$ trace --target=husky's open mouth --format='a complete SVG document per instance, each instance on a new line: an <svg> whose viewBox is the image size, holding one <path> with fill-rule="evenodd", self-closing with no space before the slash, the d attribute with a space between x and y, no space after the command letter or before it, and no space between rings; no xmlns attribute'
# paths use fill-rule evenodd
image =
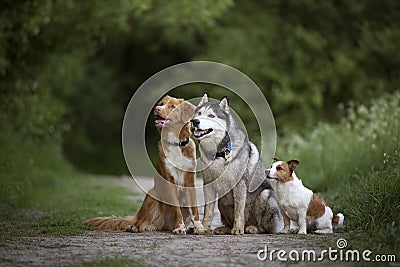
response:
<svg viewBox="0 0 400 267"><path fill-rule="evenodd" d="M171 123L172 121L169 119L162 118L161 116L157 115L155 117L155 126L158 127L162 127Z"/></svg>
<svg viewBox="0 0 400 267"><path fill-rule="evenodd" d="M196 128L193 134L194 134L194 137L199 138L200 138L212 132L214 130L211 128L204 130Z"/></svg>

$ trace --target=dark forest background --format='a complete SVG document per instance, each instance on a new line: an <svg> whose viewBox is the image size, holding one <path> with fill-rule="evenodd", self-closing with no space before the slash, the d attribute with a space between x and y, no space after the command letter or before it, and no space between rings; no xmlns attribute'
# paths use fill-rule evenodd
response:
<svg viewBox="0 0 400 267"><path fill-rule="evenodd" d="M142 82L158 71L174 64L192 60L207 60L220 62L238 68L256 82L268 100L276 119L278 134L282 137L289 129L305 132L322 121L336 122L343 115L349 102L368 103L376 97L398 89L400 68L400 3L396 1L280 1L276 0L260 1L203 0L194 2L181 0L170 1L130 0L106 1L54 1L50 0L30 1L5 1L0 2L0 136L3 164L34 149L44 153L59 153L76 167L87 172L114 174L127 172L121 151L121 126L125 109L131 97ZM183 91L182 97L200 96L203 92ZM210 92L216 99L227 92ZM246 121L246 113L243 119L251 129L252 120Z"/></svg>

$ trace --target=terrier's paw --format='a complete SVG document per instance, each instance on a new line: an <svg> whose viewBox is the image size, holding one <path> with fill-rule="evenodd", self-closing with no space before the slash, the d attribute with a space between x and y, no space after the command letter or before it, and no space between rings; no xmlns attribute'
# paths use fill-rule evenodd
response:
<svg viewBox="0 0 400 267"><path fill-rule="evenodd" d="M304 230L299 231L301 230L299 230L298 234L302 235L306 235L308 233Z"/></svg>
<svg viewBox="0 0 400 267"><path fill-rule="evenodd" d="M317 230L313 233L318 234L328 234L333 233L333 231L329 229L325 229L327 230Z"/></svg>
<svg viewBox="0 0 400 267"><path fill-rule="evenodd" d="M187 230L184 224L179 224L181 225L177 228L173 230L173 233L179 235L186 235L186 232Z"/></svg>
<svg viewBox="0 0 400 267"><path fill-rule="evenodd" d="M245 233L250 234L255 234L259 233L259 229L255 226L251 225L252 226L247 226L245 230Z"/></svg>
<svg viewBox="0 0 400 267"><path fill-rule="evenodd" d="M232 228L231 233L231 234L236 235L243 235L244 233L244 227L242 225L238 226L236 225Z"/></svg>

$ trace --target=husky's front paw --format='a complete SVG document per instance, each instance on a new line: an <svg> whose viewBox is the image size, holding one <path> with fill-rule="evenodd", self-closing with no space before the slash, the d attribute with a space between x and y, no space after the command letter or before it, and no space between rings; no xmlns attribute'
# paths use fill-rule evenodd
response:
<svg viewBox="0 0 400 267"><path fill-rule="evenodd" d="M257 227L253 225L249 226L247 226L245 230L246 233L251 234L255 234L259 233L259 231Z"/></svg>
<svg viewBox="0 0 400 267"><path fill-rule="evenodd" d="M194 232L192 233L196 234L203 235L208 233L207 229L203 227L203 226L200 221L194 221Z"/></svg>
<svg viewBox="0 0 400 267"><path fill-rule="evenodd" d="M177 228L173 230L174 235L175 234L182 235L186 235L186 232L187 230L184 224L179 224L181 225Z"/></svg>
<svg viewBox="0 0 400 267"><path fill-rule="evenodd" d="M236 224L236 226L235 224L231 231L231 234L236 235L240 235L244 234L244 227L245 226L241 225Z"/></svg>
<svg viewBox="0 0 400 267"><path fill-rule="evenodd" d="M230 227L224 226L219 226L221 227L217 227L214 231L213 230L214 234L219 235L225 235L230 233L231 229Z"/></svg>
<svg viewBox="0 0 400 267"><path fill-rule="evenodd" d="M290 227L285 227L278 233L281 234L288 234L290 229L288 228Z"/></svg>

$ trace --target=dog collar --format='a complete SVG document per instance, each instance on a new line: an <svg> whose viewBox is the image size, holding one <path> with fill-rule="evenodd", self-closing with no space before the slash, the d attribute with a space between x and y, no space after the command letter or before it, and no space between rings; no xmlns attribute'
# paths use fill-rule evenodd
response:
<svg viewBox="0 0 400 267"><path fill-rule="evenodd" d="M228 144L226 145L224 150L216 153L215 158L222 157L226 159L226 160L230 158L231 155L230 154L232 150L233 144L232 142L228 142L230 143L226 143Z"/></svg>
<svg viewBox="0 0 400 267"><path fill-rule="evenodd" d="M189 142L189 137L186 137L186 139L182 141L178 142L167 142L170 144L175 146L179 146L181 147L187 145Z"/></svg>

